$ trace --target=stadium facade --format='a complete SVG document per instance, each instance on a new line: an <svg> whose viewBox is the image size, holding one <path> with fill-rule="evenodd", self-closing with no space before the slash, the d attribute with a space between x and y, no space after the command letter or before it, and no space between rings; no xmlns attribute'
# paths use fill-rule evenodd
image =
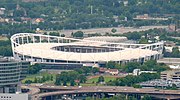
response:
<svg viewBox="0 0 180 100"><path fill-rule="evenodd" d="M153 59L157 60L158 59L162 57L162 53L164 44L165 43L161 42L150 44L139 44L119 43L120 39L126 40L126 38L119 37L121 38L108 37L106 42L106 37L95 39L96 38L84 39L78 39L62 37L45 35L29 33L20 33L13 35L11 38L12 47L14 58L37 63L48 63L69 64L67 65L76 64L84 64L82 65L91 64L97 64L99 65L107 63L108 61L112 61L121 64L125 64L129 62L138 62L142 63L148 60ZM115 40L115 42L112 41Z"/></svg>

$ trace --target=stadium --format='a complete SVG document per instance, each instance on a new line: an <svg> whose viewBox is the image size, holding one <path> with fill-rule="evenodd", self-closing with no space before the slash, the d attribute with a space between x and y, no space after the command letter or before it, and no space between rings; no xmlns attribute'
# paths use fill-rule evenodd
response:
<svg viewBox="0 0 180 100"><path fill-rule="evenodd" d="M17 59L34 62L34 63L63 64L79 64L86 65L91 64L102 65L110 61L112 61L121 64L125 64L129 62L138 62L142 63L146 61L151 59L155 59L156 60L161 58L162 56L162 52L164 44L161 42L150 44L140 44L124 43L123 41L127 40L127 38L123 37L96 37L91 38L79 39L71 38L54 36L37 34L29 33L19 33L12 36L11 39L13 54L13 56Z"/></svg>

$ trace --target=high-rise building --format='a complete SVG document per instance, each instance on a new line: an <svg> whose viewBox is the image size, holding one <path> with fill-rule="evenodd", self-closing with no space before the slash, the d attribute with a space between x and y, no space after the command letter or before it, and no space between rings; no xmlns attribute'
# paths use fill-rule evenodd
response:
<svg viewBox="0 0 180 100"><path fill-rule="evenodd" d="M20 81L24 78L25 78L26 74L27 74L28 70L27 70L30 63L26 61L19 61L12 59L14 58L6 57L0 57L0 93L12 93L19 92L21 91L20 86L21 81L20 83Z"/></svg>

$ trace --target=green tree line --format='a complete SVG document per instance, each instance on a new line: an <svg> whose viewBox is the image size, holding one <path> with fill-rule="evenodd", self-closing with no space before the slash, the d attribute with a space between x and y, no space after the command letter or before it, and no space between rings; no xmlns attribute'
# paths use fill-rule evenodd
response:
<svg viewBox="0 0 180 100"><path fill-rule="evenodd" d="M123 78L118 78L115 80L107 83L108 85L119 86L132 86L136 84L137 83L138 83L151 80L155 79L159 79L160 78L160 74L158 73L143 73L137 76L129 75Z"/></svg>
<svg viewBox="0 0 180 100"><path fill-rule="evenodd" d="M5 40L1 40L0 43L0 55L3 56L12 56L12 50L10 40L4 41Z"/></svg>
<svg viewBox="0 0 180 100"><path fill-rule="evenodd" d="M55 85L64 85L64 86L68 85L68 83L72 86L76 85L80 85L80 83L85 83L87 79L86 78L87 75L93 73L95 73L99 71L98 68L88 67L81 67L83 68L75 69L75 71L63 72L61 72L61 74L56 75L56 78ZM76 84L77 83L79 84Z"/></svg>
<svg viewBox="0 0 180 100"><path fill-rule="evenodd" d="M113 62L111 61L105 64L107 65L104 67L109 68L113 68L111 69L116 68L123 72L132 73L134 69L139 69L143 71L155 71L160 72L168 69L170 68L166 65L161 63L162 64L158 64L156 60L150 60L148 61L144 62L146 63L141 64L137 62L130 62L125 65L121 65Z"/></svg>

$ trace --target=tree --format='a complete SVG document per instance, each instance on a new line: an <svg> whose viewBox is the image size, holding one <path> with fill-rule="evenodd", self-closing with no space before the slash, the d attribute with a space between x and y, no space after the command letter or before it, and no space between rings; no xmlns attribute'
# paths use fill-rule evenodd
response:
<svg viewBox="0 0 180 100"><path fill-rule="evenodd" d="M65 37L65 34L61 34L61 37Z"/></svg>
<svg viewBox="0 0 180 100"><path fill-rule="evenodd" d="M111 61L110 60L107 64L106 62L106 68L115 68L115 63Z"/></svg>
<svg viewBox="0 0 180 100"><path fill-rule="evenodd" d="M94 68L93 66L92 71L94 74L98 72L99 72L99 68L95 67Z"/></svg>
<svg viewBox="0 0 180 100"><path fill-rule="evenodd" d="M51 81L53 81L53 75L51 75L50 78Z"/></svg>
<svg viewBox="0 0 180 100"><path fill-rule="evenodd" d="M41 64L36 64L28 66L28 73L31 74L35 74L39 72L42 68L43 65Z"/></svg>
<svg viewBox="0 0 180 100"><path fill-rule="evenodd" d="M54 84L57 85L61 85L60 74L58 74L57 76L56 74L56 79Z"/></svg>
<svg viewBox="0 0 180 100"><path fill-rule="evenodd" d="M67 82L65 80L63 83L63 86L67 86Z"/></svg>
<svg viewBox="0 0 180 100"><path fill-rule="evenodd" d="M98 79L98 83L103 82L104 82L104 77L102 76L101 75Z"/></svg>
<svg viewBox="0 0 180 100"><path fill-rule="evenodd" d="M50 32L49 35L54 36L59 36L59 32Z"/></svg>
<svg viewBox="0 0 180 100"><path fill-rule="evenodd" d="M136 88L142 88L142 86L135 84L133 84L133 87Z"/></svg>
<svg viewBox="0 0 180 100"><path fill-rule="evenodd" d="M85 71L81 68L78 68L74 70L80 74L83 74L84 72Z"/></svg>
<svg viewBox="0 0 180 100"><path fill-rule="evenodd" d="M141 44L148 44L148 39L145 38L141 38L139 42Z"/></svg>
<svg viewBox="0 0 180 100"><path fill-rule="evenodd" d="M81 38L85 35L84 34L82 31L78 31L72 34L73 36L73 37L77 38Z"/></svg>
<svg viewBox="0 0 180 100"><path fill-rule="evenodd" d="M133 33L130 32L124 35L126 36L126 37L131 40L139 40L141 38L141 34L137 32L131 32Z"/></svg>
<svg viewBox="0 0 180 100"><path fill-rule="evenodd" d="M80 80L80 83L85 83L87 80L86 76L82 75L81 76L80 74L78 79Z"/></svg>
<svg viewBox="0 0 180 100"><path fill-rule="evenodd" d="M147 94L143 96L145 97L142 98L142 100L152 100L152 98L148 95Z"/></svg>
<svg viewBox="0 0 180 100"><path fill-rule="evenodd" d="M113 33L117 32L118 31L114 28L110 31Z"/></svg>
<svg viewBox="0 0 180 100"><path fill-rule="evenodd" d="M127 72L131 72L130 73L134 71L132 70L139 68L140 66L140 64L136 62L130 62L126 65L125 65L124 69L125 68L124 70Z"/></svg>
<svg viewBox="0 0 180 100"><path fill-rule="evenodd" d="M89 72L90 74L92 70L92 67L88 67L84 66L86 67L82 67L82 69L85 75L86 73L86 76Z"/></svg>
<svg viewBox="0 0 180 100"><path fill-rule="evenodd" d="M158 73L143 73L138 76L128 75L126 77L122 78L118 78L115 80L111 82L108 82L108 85L123 86L131 86L140 87L135 85L137 83L138 83L151 80L155 79L159 79L160 78L160 74Z"/></svg>
<svg viewBox="0 0 180 100"><path fill-rule="evenodd" d="M178 47L173 47L171 55L173 57L180 57L180 52Z"/></svg>
<svg viewBox="0 0 180 100"><path fill-rule="evenodd" d="M64 83L62 84L66 86L68 82L69 84L70 82L70 85L74 86L76 84L75 81L75 80L79 80L83 83L86 82L86 78L82 73L81 75L76 71L71 71L67 72L63 71L62 73L61 71L61 74L56 75L56 78L55 85L61 85L60 82Z"/></svg>
<svg viewBox="0 0 180 100"><path fill-rule="evenodd" d="M67 73L67 79L68 77L67 81L77 80L76 79L78 78L79 74L79 73L75 71L71 71Z"/></svg>
<svg viewBox="0 0 180 100"><path fill-rule="evenodd" d="M34 83L37 83L38 81L36 77L35 76Z"/></svg>
<svg viewBox="0 0 180 100"><path fill-rule="evenodd" d="M11 44L10 40L0 40L0 55L3 56L12 56L12 51Z"/></svg>
<svg viewBox="0 0 180 100"><path fill-rule="evenodd" d="M177 90L177 88L176 84L172 84L172 87L169 88L172 90Z"/></svg>
<svg viewBox="0 0 180 100"><path fill-rule="evenodd" d="M148 61L143 64L150 68L152 68L157 65L157 61L155 60L150 60Z"/></svg>
<svg viewBox="0 0 180 100"><path fill-rule="evenodd" d="M75 81L73 80L70 81L70 86L74 86L75 85Z"/></svg>
<svg viewBox="0 0 180 100"><path fill-rule="evenodd" d="M27 80L26 79L25 84L30 84L34 82L31 80Z"/></svg>

